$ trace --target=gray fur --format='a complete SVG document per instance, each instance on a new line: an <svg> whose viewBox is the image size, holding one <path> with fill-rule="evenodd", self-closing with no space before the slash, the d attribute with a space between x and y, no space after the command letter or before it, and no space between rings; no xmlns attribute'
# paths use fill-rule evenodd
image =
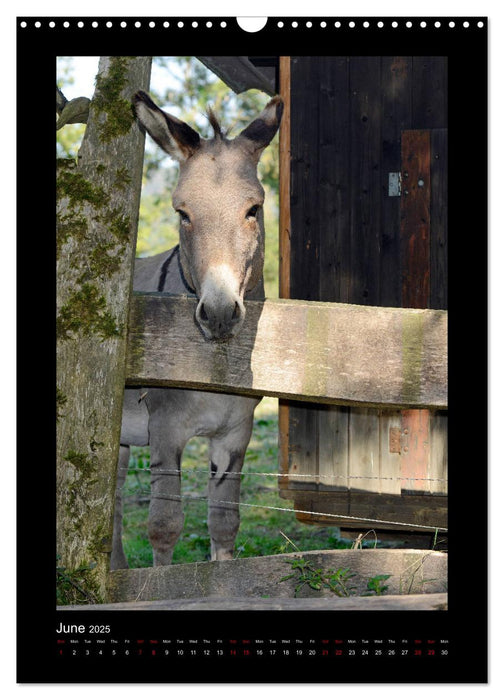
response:
<svg viewBox="0 0 504 700"><path fill-rule="evenodd" d="M256 218L246 218L247 209L258 201L262 204L263 191L257 178L256 169L259 156L278 128L281 100L273 98L258 119L271 125L267 142L251 144L249 136L229 141L219 134L212 141L203 141L195 148L193 135L177 121L174 129L170 116L161 111L143 92L134 98L138 118L159 144L181 163L179 181L173 195L175 209L190 210L190 224L181 220L179 249L135 261L134 286L135 291L160 291L187 295L192 288L199 301L196 320L209 342L225 340L239 332L246 312L244 298L263 299L264 225L261 211ZM125 390L111 568L127 568L122 545L122 513L121 490L126 476L130 445L151 445L151 497L148 529L155 565L171 564L174 547L183 527L184 518L180 498L180 459L187 441L195 435L209 438L210 478L208 482L208 519L212 560L232 559L239 522L239 506L211 501L239 502L240 472L251 435L254 410L260 399L219 393L163 388L137 388ZM182 142L188 132L190 143Z"/></svg>

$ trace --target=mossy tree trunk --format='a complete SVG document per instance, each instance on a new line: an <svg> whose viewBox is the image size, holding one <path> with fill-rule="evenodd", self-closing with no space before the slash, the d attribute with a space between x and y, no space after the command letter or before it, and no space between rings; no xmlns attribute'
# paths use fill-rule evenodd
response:
<svg viewBox="0 0 504 700"><path fill-rule="evenodd" d="M57 552L61 565L71 572L82 566L90 568L80 583L91 601L105 598L112 535L114 498L124 385L127 324L137 230L143 159L144 136L134 119L130 99L136 90L149 88L151 57L101 57L94 96L91 102L87 127L77 162L59 162L57 176L57 397L58 414L57 437Z"/></svg>

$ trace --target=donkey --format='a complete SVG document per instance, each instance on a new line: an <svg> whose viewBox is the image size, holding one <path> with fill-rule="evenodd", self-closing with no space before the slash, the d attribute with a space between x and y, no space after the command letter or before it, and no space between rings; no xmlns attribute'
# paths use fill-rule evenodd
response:
<svg viewBox="0 0 504 700"><path fill-rule="evenodd" d="M164 253L135 261L133 286L136 291L153 291L195 295L198 300L194 320L208 342L226 342L240 332L246 313L244 299L264 299L263 281L264 249L263 189L257 177L257 165L263 151L273 138L279 126L283 110L281 97L274 97L260 114L233 140L227 139L211 109L208 114L215 136L206 141L187 124L161 110L145 92L138 92L132 100L137 119L159 146L180 164L178 182L171 199L180 219L180 244ZM130 445L151 447L151 494L148 528L155 566L171 564L174 547L183 527L184 519L180 496L180 471L182 451L192 436L208 436L210 443L210 464L208 520L212 561L232 558L239 522L240 471L251 435L254 409L261 399L227 394L166 388L125 389L111 568L127 568L122 542L122 510L121 491L127 472Z"/></svg>

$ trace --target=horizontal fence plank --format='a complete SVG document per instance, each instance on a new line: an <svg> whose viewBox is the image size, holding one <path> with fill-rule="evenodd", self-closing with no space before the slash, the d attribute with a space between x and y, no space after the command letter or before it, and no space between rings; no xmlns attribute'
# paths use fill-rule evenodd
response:
<svg viewBox="0 0 504 700"><path fill-rule="evenodd" d="M194 321L196 298L176 295L134 293L130 314L126 383L130 386L159 386L189 388L344 405L408 408L424 407L447 408L447 311L375 307L281 299L246 302L247 315L240 335L227 342L206 341Z"/></svg>
<svg viewBox="0 0 504 700"><path fill-rule="evenodd" d="M353 491L335 491L327 492L280 490L281 497L294 502L293 507L296 512L296 517L301 523L335 526L349 530L360 529L380 531L404 531L434 533L436 529L446 530L448 526L448 497L418 494L384 494Z"/></svg>

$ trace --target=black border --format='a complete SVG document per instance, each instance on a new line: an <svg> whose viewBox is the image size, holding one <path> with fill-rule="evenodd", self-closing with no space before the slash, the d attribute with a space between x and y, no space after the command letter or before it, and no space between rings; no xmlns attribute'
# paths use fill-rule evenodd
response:
<svg viewBox="0 0 504 700"><path fill-rule="evenodd" d="M27 415L18 399L18 658L18 682L150 682L339 683L343 682L482 683L487 682L487 554L484 543L487 514L487 93L487 17L455 17L455 28L449 28L450 17L314 17L271 18L258 35L241 31L235 18L125 17L127 28L119 28L120 17L71 17L22 17L17 19L18 163L17 177L18 257L17 269L18 331L18 396L37 383L36 417L29 446L25 431ZM151 613L147 612L56 613L54 599L54 433L55 337L54 222L54 123L53 119L55 60L57 55L138 55L214 54L216 39L221 53L229 55L444 55L448 57L449 92L450 312L449 318L450 482L449 505L450 549L448 611L423 613L206 612ZM169 627L171 636L268 637L394 637L450 639L450 657L431 661L339 663L316 657L306 661L236 659L219 662L198 659L198 665L180 660L174 665L127 661L58 664L54 651L56 622L110 624L117 636L132 634L148 638L164 635ZM466 580L478 589L478 605L468 610ZM25 350L38 353L27 369ZM40 339L34 348L32 317ZM476 313L466 320L473 300ZM36 659L30 651L36 641Z"/></svg>

